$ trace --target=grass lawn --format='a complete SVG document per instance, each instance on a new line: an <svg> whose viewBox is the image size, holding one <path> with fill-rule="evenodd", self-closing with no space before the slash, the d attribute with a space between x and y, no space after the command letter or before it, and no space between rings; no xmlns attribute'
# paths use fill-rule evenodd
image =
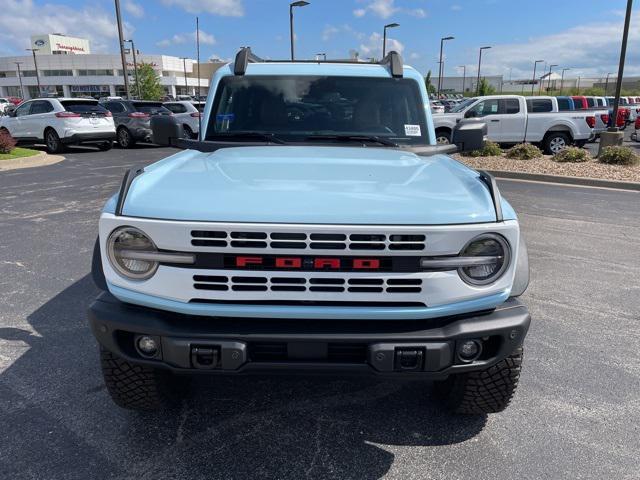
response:
<svg viewBox="0 0 640 480"><path fill-rule="evenodd" d="M8 160L32 156L42 152L41 151L30 149L17 147L12 150L10 154L0 154L0 160Z"/></svg>

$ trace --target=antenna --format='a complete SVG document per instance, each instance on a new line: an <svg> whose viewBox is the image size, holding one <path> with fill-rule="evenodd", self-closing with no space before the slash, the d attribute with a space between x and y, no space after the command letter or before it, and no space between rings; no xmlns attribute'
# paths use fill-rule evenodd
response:
<svg viewBox="0 0 640 480"><path fill-rule="evenodd" d="M197 74L198 78L197 83L197 92L198 102L200 102L200 53L199 30L199 17L196 17L196 29L197 63ZM198 119L199 129L198 136L198 140L202 142L202 112L199 112Z"/></svg>

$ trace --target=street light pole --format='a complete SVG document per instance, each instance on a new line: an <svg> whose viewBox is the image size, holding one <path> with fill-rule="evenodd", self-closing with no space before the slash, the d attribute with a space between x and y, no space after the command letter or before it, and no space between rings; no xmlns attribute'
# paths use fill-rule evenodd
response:
<svg viewBox="0 0 640 480"><path fill-rule="evenodd" d="M462 93L464 97L465 88L466 72L466 65L461 65L463 66L459 66L459 68L463 68L463 76L462 89Z"/></svg>
<svg viewBox="0 0 640 480"><path fill-rule="evenodd" d="M291 3L289 8L290 18L290 47L291 59L292 63L295 59L294 50L294 24L293 7L302 7L310 4L308 2L303 0L299 0Z"/></svg>
<svg viewBox="0 0 640 480"><path fill-rule="evenodd" d="M181 58L183 61L184 82L185 90L185 95L188 95L187 73L186 66L186 61L187 57L181 57Z"/></svg>
<svg viewBox="0 0 640 480"><path fill-rule="evenodd" d="M609 131L617 132L618 130L616 123L620 100L621 89L623 77L629 30L633 0L628 0L627 5L623 35L621 49L618 72L616 83L612 126Z"/></svg>
<svg viewBox="0 0 640 480"><path fill-rule="evenodd" d="M561 82L560 95L562 95L563 91L563 87L564 77L565 71L567 71L571 69L569 68L564 68L562 71L561 78Z"/></svg>
<svg viewBox="0 0 640 480"><path fill-rule="evenodd" d="M536 73L537 65L538 63L542 63L545 61L543 60L536 60L534 63L533 77L532 82L531 95L535 94L534 93L535 84L536 80Z"/></svg>
<svg viewBox="0 0 640 480"><path fill-rule="evenodd" d="M608 92L608 86L610 73L607 73L606 77L605 88L605 97L607 96Z"/></svg>
<svg viewBox="0 0 640 480"><path fill-rule="evenodd" d="M481 65L482 55L482 51L491 48L491 46L484 46L486 47L482 47L479 49L479 53L478 72L476 90L476 95L479 95L480 85Z"/></svg>
<svg viewBox="0 0 640 480"><path fill-rule="evenodd" d="M124 49L124 44L122 23L120 5L120 0L115 0L115 7L120 49L121 59L123 70L124 83L125 91L127 99L130 99L130 94L128 74L127 67L126 59Z"/></svg>
<svg viewBox="0 0 640 480"><path fill-rule="evenodd" d="M438 84L437 93L439 97L440 93L442 86L443 66L443 47L444 41L451 40L452 40L456 37L450 36L446 37L441 38L440 51L440 55Z"/></svg>
<svg viewBox="0 0 640 480"><path fill-rule="evenodd" d="M385 25L383 29L383 42L382 57L384 58L386 55L386 47L387 29L390 28L395 28L401 26L397 23L391 23L386 25Z"/></svg>
<svg viewBox="0 0 640 480"><path fill-rule="evenodd" d="M39 73L36 56L36 51L40 50L36 48L30 48L25 50L30 51L31 51L33 55L34 64L36 76L38 90L37 97L40 97L41 93L41 86L40 82Z"/></svg>
<svg viewBox="0 0 640 480"><path fill-rule="evenodd" d="M547 90L548 91L550 90L551 82L551 78L552 68L555 66L559 66L556 64L552 64L550 65L549 74Z"/></svg>
<svg viewBox="0 0 640 480"><path fill-rule="evenodd" d="M17 71L20 87L20 94L22 99L24 99L24 90L22 80L20 65L24 62L14 62L17 66Z"/></svg>
<svg viewBox="0 0 640 480"><path fill-rule="evenodd" d="M140 85L139 81L137 63L135 47L133 40L124 40L124 42L132 43L131 44L131 48L133 56L134 68L136 87L136 92L139 100L141 98L140 89Z"/></svg>

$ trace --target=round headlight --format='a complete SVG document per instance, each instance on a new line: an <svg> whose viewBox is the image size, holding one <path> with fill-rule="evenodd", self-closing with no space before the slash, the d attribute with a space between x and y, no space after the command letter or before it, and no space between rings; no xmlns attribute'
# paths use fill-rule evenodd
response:
<svg viewBox="0 0 640 480"><path fill-rule="evenodd" d="M461 251L460 256L478 258L478 263L474 265L464 267L458 269L459 274L466 283L473 285L486 285L494 282L500 278L509 266L510 258L510 250L508 242L501 236L496 234L484 234L475 238Z"/></svg>
<svg viewBox="0 0 640 480"><path fill-rule="evenodd" d="M159 266L157 261L146 260L142 258L135 258L142 256L137 254L151 252L156 252L157 248L151 239L142 231L134 227L121 227L114 230L109 236L107 240L107 252L110 263L117 273L126 278L131 280L145 280L153 276Z"/></svg>

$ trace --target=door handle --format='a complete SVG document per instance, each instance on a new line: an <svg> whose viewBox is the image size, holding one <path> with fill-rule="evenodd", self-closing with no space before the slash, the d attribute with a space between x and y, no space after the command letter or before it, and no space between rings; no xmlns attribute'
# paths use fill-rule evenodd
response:
<svg viewBox="0 0 640 480"><path fill-rule="evenodd" d="M491 122L498 122L501 120L496 119L492 119Z"/></svg>

